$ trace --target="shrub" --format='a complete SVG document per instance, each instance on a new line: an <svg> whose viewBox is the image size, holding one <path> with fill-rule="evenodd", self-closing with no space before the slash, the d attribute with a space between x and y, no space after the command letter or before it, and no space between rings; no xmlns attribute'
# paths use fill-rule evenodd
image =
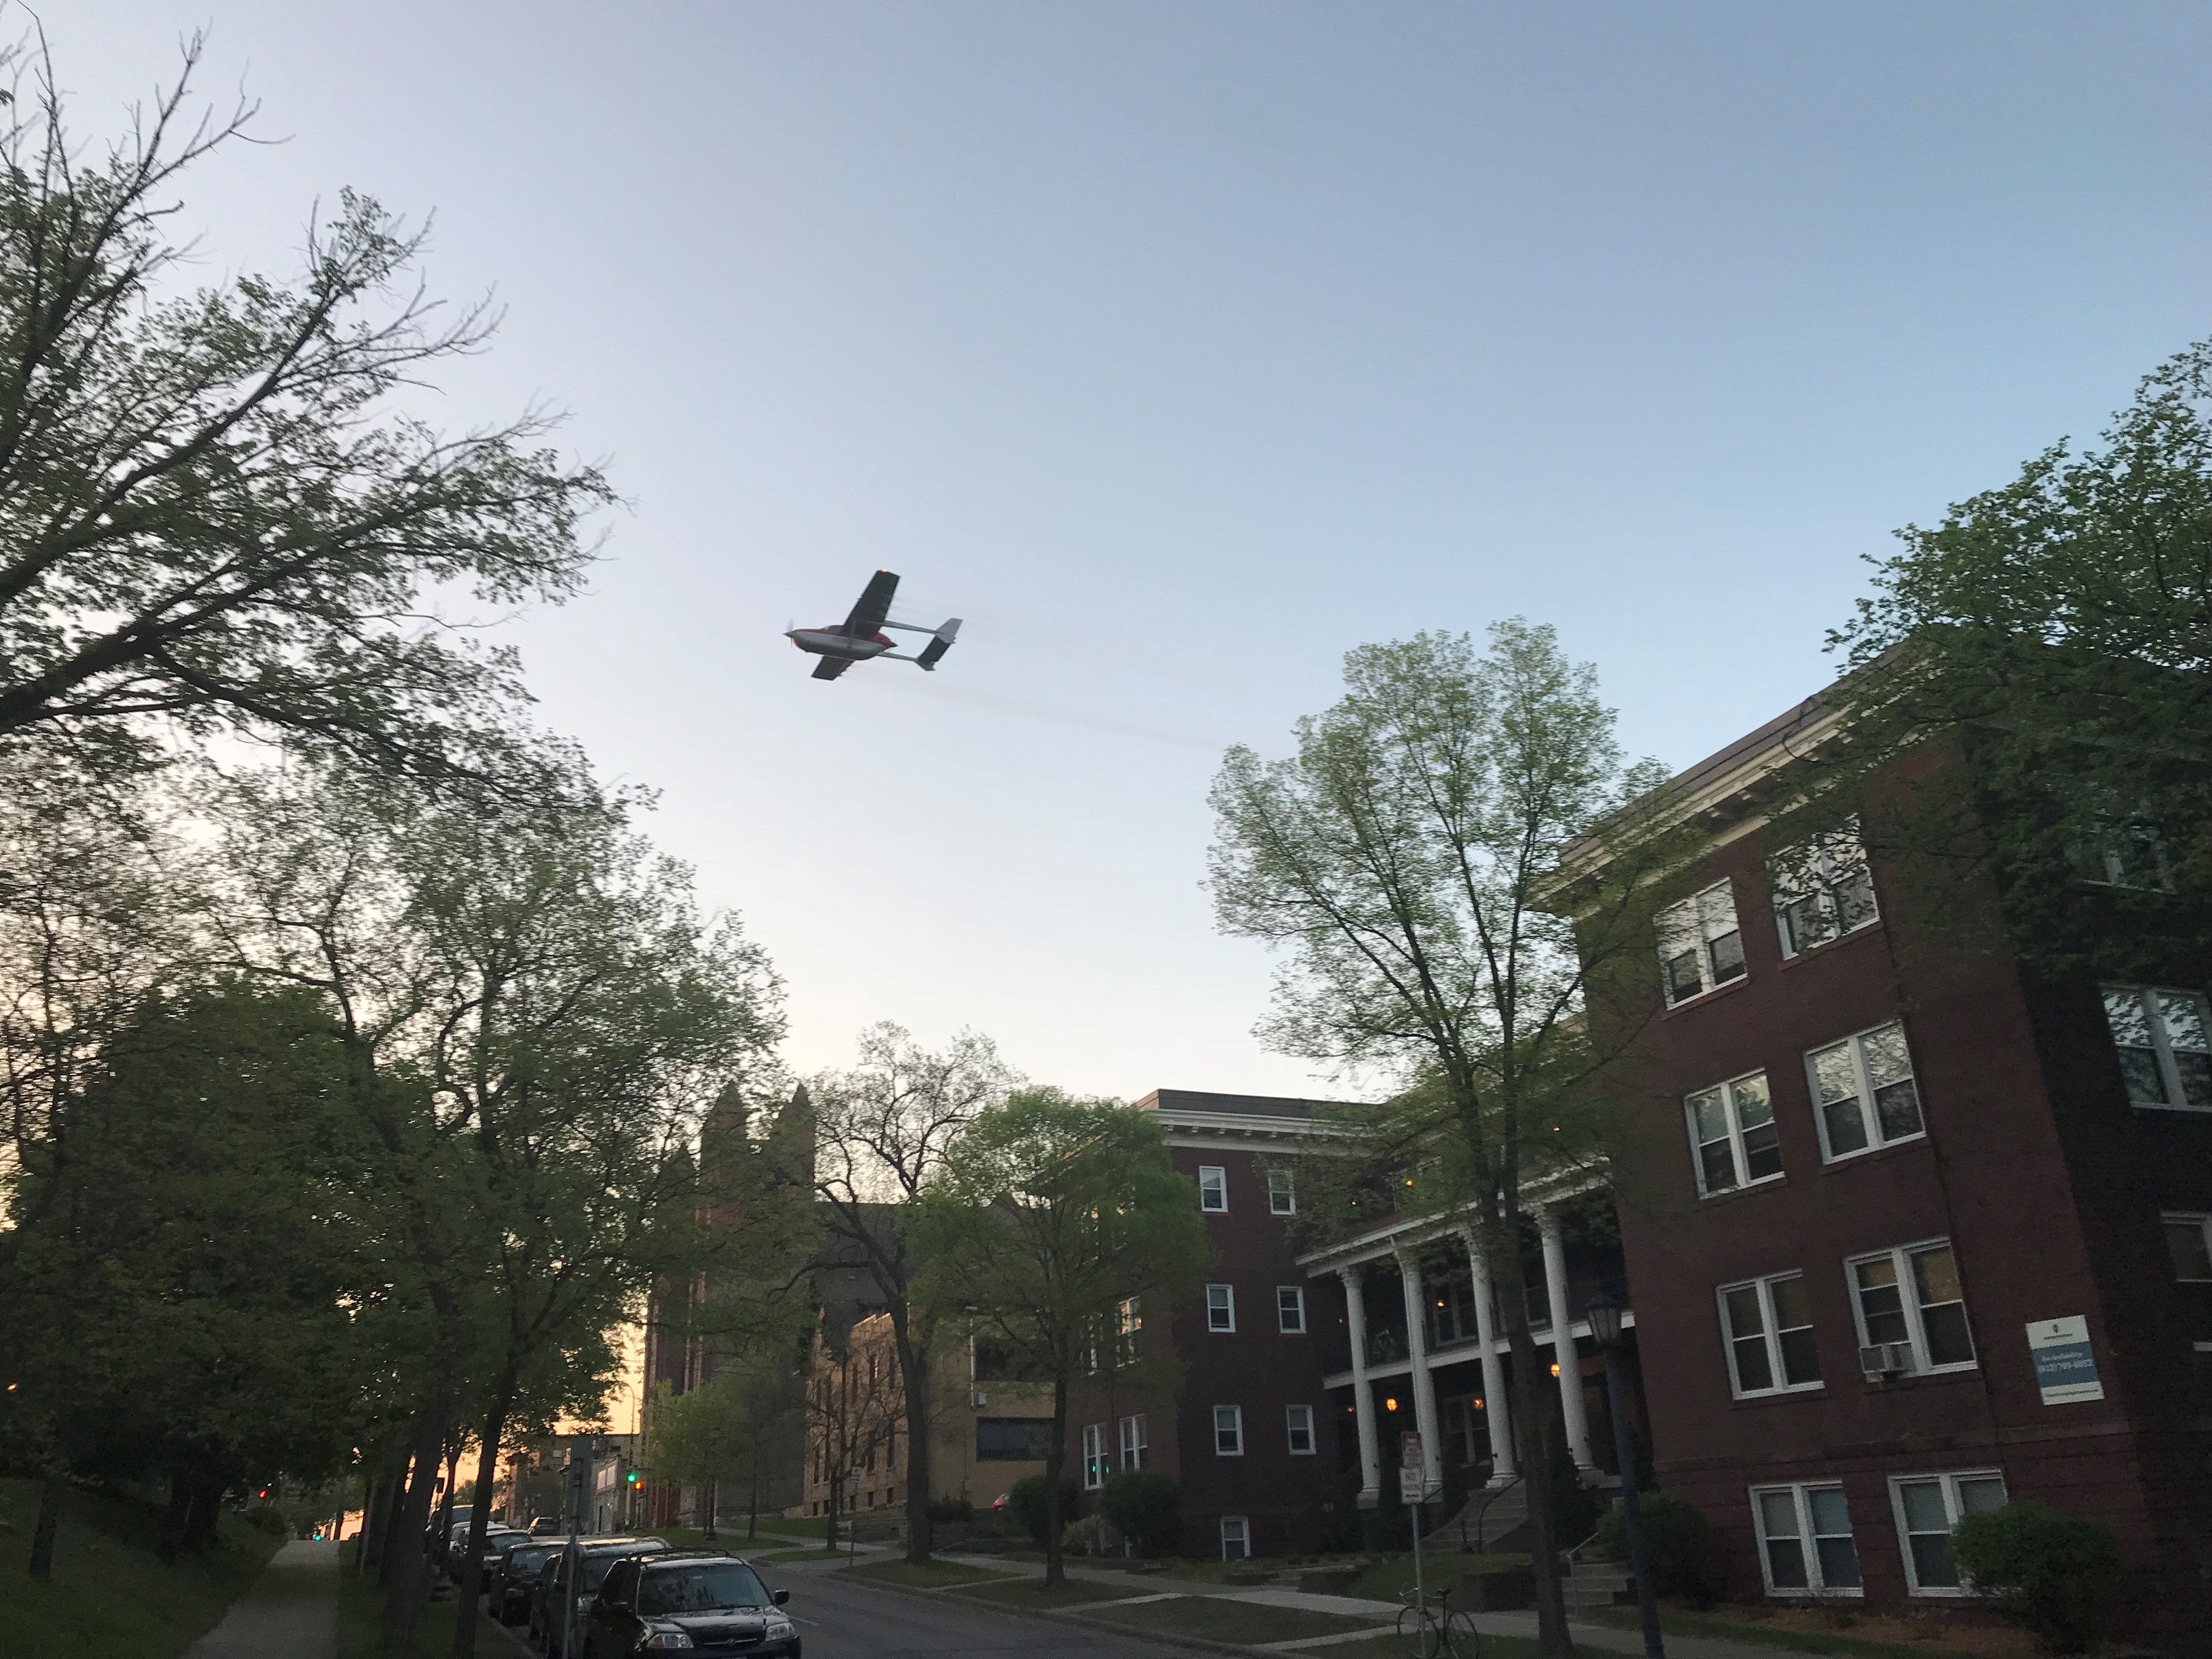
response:
<svg viewBox="0 0 2212 1659"><path fill-rule="evenodd" d="M1125 1470L1109 1476L1101 1492L1100 1513L1133 1543L1138 1553L1150 1558L1174 1553L1180 1542L1179 1492L1175 1482L1153 1470Z"/></svg>
<svg viewBox="0 0 2212 1659"><path fill-rule="evenodd" d="M963 1496L939 1496L930 1499L927 1510L929 1518L933 1523L966 1523L971 1522L973 1512L969 1500Z"/></svg>
<svg viewBox="0 0 2212 1659"><path fill-rule="evenodd" d="M1721 1583L1710 1524L1702 1512L1685 1500L1662 1490L1640 1493L1640 1510L1656 1595L1682 1598L1700 1609L1711 1607L1718 1597ZM1624 1509L1617 1504L1599 1519L1596 1528L1598 1547L1612 1559L1626 1562L1629 1557Z"/></svg>
<svg viewBox="0 0 2212 1659"><path fill-rule="evenodd" d="M1020 1528L1042 1546L1047 1541L1047 1484L1044 1475L1029 1476L1013 1485L1009 1496L1009 1508ZM1060 1515L1063 1528L1076 1517L1079 1502L1073 1482L1063 1480L1060 1490Z"/></svg>
<svg viewBox="0 0 2212 1659"><path fill-rule="evenodd" d="M1103 1515L1095 1515L1076 1522L1065 1528L1062 1543L1066 1549L1093 1557L1120 1555L1123 1549L1123 1536Z"/></svg>
<svg viewBox="0 0 2212 1659"><path fill-rule="evenodd" d="M289 1540L293 1535L293 1525L278 1507L271 1504L255 1505L246 1511L245 1518L248 1523L267 1534L281 1540Z"/></svg>
<svg viewBox="0 0 2212 1659"><path fill-rule="evenodd" d="M2111 1532L2095 1522L2063 1515L2032 1501L2014 1501L1993 1510L1964 1517L1952 1533L1955 1563L1974 1589L2000 1611L2029 1626L2056 1652L2081 1652L2094 1640L2102 1626L2106 1604L2123 1568L2119 1551Z"/></svg>

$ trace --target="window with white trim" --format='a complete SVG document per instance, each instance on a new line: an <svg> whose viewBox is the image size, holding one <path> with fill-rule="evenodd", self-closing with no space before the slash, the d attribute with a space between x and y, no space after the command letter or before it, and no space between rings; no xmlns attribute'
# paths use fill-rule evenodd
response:
<svg viewBox="0 0 2212 1659"><path fill-rule="evenodd" d="M1893 1505L1911 1595L1957 1595L1966 1593L1953 1552L1952 1531L1963 1517L2002 1508L2008 1501L2002 1474L1995 1469L1944 1473L1927 1477L1892 1477Z"/></svg>
<svg viewBox="0 0 2212 1659"><path fill-rule="evenodd" d="M1743 976L1747 971L1730 882L1724 880L1657 913L1656 921L1666 1002L1674 1006Z"/></svg>
<svg viewBox="0 0 2212 1659"><path fill-rule="evenodd" d="M1306 1330L1305 1308L1303 1286L1279 1286L1278 1291L1279 1330L1283 1334L1304 1334Z"/></svg>
<svg viewBox="0 0 2212 1659"><path fill-rule="evenodd" d="M1924 1372L1967 1369L1976 1364L1976 1355L1954 1251L1948 1241L1933 1241L1852 1260L1847 1265L1861 1344L1906 1344L1912 1357L1912 1371Z"/></svg>
<svg viewBox="0 0 2212 1659"><path fill-rule="evenodd" d="M1879 915L1875 890L1856 818L1841 829L1821 834L1769 858L1768 874L1781 947L1784 957L1795 956L1876 921Z"/></svg>
<svg viewBox="0 0 2212 1659"><path fill-rule="evenodd" d="M1712 1195L1782 1176L1782 1155L1765 1073L1756 1073L1688 1095L1685 1107L1700 1194Z"/></svg>
<svg viewBox="0 0 2212 1659"><path fill-rule="evenodd" d="M1752 1489L1751 1497L1761 1543L1760 1557L1765 1590L1771 1596L1812 1592L1852 1595L1863 1595L1861 1571L1844 1491L1839 1485L1796 1485Z"/></svg>
<svg viewBox="0 0 2212 1659"><path fill-rule="evenodd" d="M1210 1284L1206 1286L1208 1328L1212 1333L1233 1333L1236 1328L1234 1287L1225 1284Z"/></svg>
<svg viewBox="0 0 2212 1659"><path fill-rule="evenodd" d="M2206 1000L2200 994L2190 990L2106 985L2102 989L2106 1014L2131 1103L2139 1106L2188 1110L2212 1109L2212 1043L2209 1043Z"/></svg>
<svg viewBox="0 0 2212 1659"><path fill-rule="evenodd" d="M1893 1021L1806 1054L1806 1062L1826 1160L1832 1162L1884 1145L1916 1138L1926 1132L1902 1023Z"/></svg>
<svg viewBox="0 0 2212 1659"><path fill-rule="evenodd" d="M1213 1409L1215 1447L1218 1456L1242 1456L1244 1449L1241 1405L1215 1406Z"/></svg>
<svg viewBox="0 0 2212 1659"><path fill-rule="evenodd" d="M2167 892L2173 890L2171 865L2162 838L2154 825L2142 818L2124 818L2115 816L2108 819L2104 832L2093 847L2071 849L2085 881L2096 884Z"/></svg>
<svg viewBox="0 0 2212 1659"><path fill-rule="evenodd" d="M2183 1302L2185 1323L2195 1350L2212 1353L2212 1214L2168 1212L2161 1218L2178 1291Z"/></svg>
<svg viewBox="0 0 2212 1659"><path fill-rule="evenodd" d="M1226 1193L1225 1168L1215 1166L1201 1166L1198 1171L1201 1212L1226 1213L1229 1208Z"/></svg>
<svg viewBox="0 0 2212 1659"><path fill-rule="evenodd" d="M1220 1534L1223 1560L1236 1560L1248 1559L1250 1553L1249 1542L1249 1525L1247 1517L1240 1516L1224 1516L1220 1522Z"/></svg>
<svg viewBox="0 0 2212 1659"><path fill-rule="evenodd" d="M1739 1398L1822 1386L1807 1287L1802 1274L1793 1273L1720 1288L1718 1293L1723 1328L1727 1338L1732 1389Z"/></svg>
<svg viewBox="0 0 2212 1659"><path fill-rule="evenodd" d="M1148 1447L1146 1418L1143 1413L1121 1418L1119 1424L1119 1446L1121 1468L1126 1469L1140 1469L1146 1467Z"/></svg>
<svg viewBox="0 0 2212 1659"><path fill-rule="evenodd" d="M1286 1430L1288 1450L1292 1455L1310 1455L1316 1453L1314 1408L1310 1405L1291 1405L1286 1407Z"/></svg>
<svg viewBox="0 0 2212 1659"><path fill-rule="evenodd" d="M1109 1471L1106 1448L1106 1424L1101 1423L1084 1425L1081 1433L1083 1487L1086 1491L1101 1489Z"/></svg>
<svg viewBox="0 0 2212 1659"><path fill-rule="evenodd" d="M1278 1215L1295 1214L1297 1210L1293 1172L1286 1170L1273 1170L1268 1172L1267 1180L1270 1212Z"/></svg>

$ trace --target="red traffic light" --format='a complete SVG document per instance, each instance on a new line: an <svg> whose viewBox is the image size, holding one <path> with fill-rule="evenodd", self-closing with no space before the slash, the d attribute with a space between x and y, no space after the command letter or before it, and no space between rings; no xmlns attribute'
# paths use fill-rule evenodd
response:
<svg viewBox="0 0 2212 1659"><path fill-rule="evenodd" d="M266 1501L270 1496L270 1488L264 1486L257 1490L256 1496L258 1500Z"/></svg>

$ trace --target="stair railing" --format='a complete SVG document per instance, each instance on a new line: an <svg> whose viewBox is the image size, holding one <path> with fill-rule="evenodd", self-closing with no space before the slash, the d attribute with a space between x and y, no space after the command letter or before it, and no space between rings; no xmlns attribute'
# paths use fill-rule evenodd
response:
<svg viewBox="0 0 2212 1659"><path fill-rule="evenodd" d="M1517 1474L1504 1485L1492 1489L1474 1511L1474 1536L1473 1543L1469 1544L1467 1534L1467 1511L1462 1510L1461 1522L1462 1548L1480 1554L1484 1544L1486 1519L1488 1508L1499 1496L1522 1483L1522 1477Z"/></svg>

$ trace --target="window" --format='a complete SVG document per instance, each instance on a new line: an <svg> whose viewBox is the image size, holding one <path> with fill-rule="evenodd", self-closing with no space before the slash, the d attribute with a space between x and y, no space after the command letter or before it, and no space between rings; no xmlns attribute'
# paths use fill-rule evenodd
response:
<svg viewBox="0 0 2212 1659"><path fill-rule="evenodd" d="M1279 1330L1284 1334L1304 1334L1306 1330L1305 1312L1303 1287L1298 1286L1282 1286L1278 1289Z"/></svg>
<svg viewBox="0 0 2212 1659"><path fill-rule="evenodd" d="M2168 1213L2162 1219L2175 1281L2184 1304L2185 1323L2193 1345L2199 1351L2212 1352L2212 1215Z"/></svg>
<svg viewBox="0 0 2212 1659"><path fill-rule="evenodd" d="M1243 1455L1243 1444L1241 1406L1231 1405L1214 1407L1214 1434L1217 1455L1225 1456L1240 1456Z"/></svg>
<svg viewBox="0 0 2212 1659"><path fill-rule="evenodd" d="M1289 1215L1297 1212L1293 1173L1285 1169L1269 1171L1267 1178L1270 1212L1278 1215Z"/></svg>
<svg viewBox="0 0 2212 1659"><path fill-rule="evenodd" d="M1761 1541L1761 1561L1766 1591L1770 1595L1808 1591L1862 1595L1861 1574L1844 1494L1840 1486L1792 1486L1753 1489L1752 1499Z"/></svg>
<svg viewBox="0 0 2212 1659"><path fill-rule="evenodd" d="M976 1422L976 1461L1041 1461L1046 1456L1050 1437L1050 1419L979 1419Z"/></svg>
<svg viewBox="0 0 2212 1659"><path fill-rule="evenodd" d="M1791 1273L1723 1288L1719 1291L1723 1326L1727 1335L1733 1391L1740 1397L1820 1386L1821 1379L1808 1295L1802 1275Z"/></svg>
<svg viewBox="0 0 2212 1659"><path fill-rule="evenodd" d="M1286 1407L1288 1450L1293 1455L1310 1455L1316 1454L1314 1410L1310 1405L1291 1405Z"/></svg>
<svg viewBox="0 0 2212 1659"><path fill-rule="evenodd" d="M1081 1433L1083 1486L1085 1491L1100 1489L1109 1471L1106 1452L1106 1424L1100 1423L1084 1425Z"/></svg>
<svg viewBox="0 0 2212 1659"><path fill-rule="evenodd" d="M1121 1467L1125 1469L1139 1469L1146 1467L1148 1445L1146 1415L1139 1414L1121 1418L1119 1425Z"/></svg>
<svg viewBox="0 0 2212 1659"><path fill-rule="evenodd" d="M1700 1193L1709 1196L1779 1176L1783 1173L1782 1157L1766 1079L1760 1072L1687 1096L1686 1106Z"/></svg>
<svg viewBox="0 0 2212 1659"><path fill-rule="evenodd" d="M1249 1556L1249 1523L1245 1516L1225 1516L1220 1522L1222 1559L1225 1560L1244 1559Z"/></svg>
<svg viewBox="0 0 2212 1659"><path fill-rule="evenodd" d="M2008 1498L2002 1474L1993 1470L1948 1473L1925 1478L1898 1478L1892 1480L1893 1502L1911 1593L1917 1595L1957 1595L1964 1592L1952 1550L1952 1530L1965 1516L1984 1513L2003 1506Z"/></svg>
<svg viewBox="0 0 2212 1659"><path fill-rule="evenodd" d="M1795 956L1878 920L1875 891L1855 819L1843 829L1818 836L1769 860L1769 879L1773 891L1775 914L1784 955Z"/></svg>
<svg viewBox="0 0 2212 1659"><path fill-rule="evenodd" d="M1744 975L1746 968L1730 884L1725 880L1660 912L1656 919L1667 1004L1673 1006Z"/></svg>
<svg viewBox="0 0 2212 1659"><path fill-rule="evenodd" d="M1139 1355L1143 1323L1139 1297L1129 1297L1116 1304L1115 1323L1116 1364L1127 1365L1135 1363Z"/></svg>
<svg viewBox="0 0 2212 1659"><path fill-rule="evenodd" d="M1224 1284L1209 1284L1206 1287L1207 1321L1209 1331L1216 1333L1233 1333L1236 1328L1234 1295L1233 1286Z"/></svg>
<svg viewBox="0 0 2212 1659"><path fill-rule="evenodd" d="M1906 1344L1916 1372L1966 1368L1977 1363L1954 1252L1947 1241L1888 1251L1848 1263L1862 1344Z"/></svg>
<svg viewBox="0 0 2212 1659"><path fill-rule="evenodd" d="M2094 884L2165 892L2172 891L2172 870L2163 840L2154 825L2140 818L2127 819L2115 817L2108 819L2104 834L2094 847L2071 849L2084 879Z"/></svg>
<svg viewBox="0 0 2212 1659"><path fill-rule="evenodd" d="M2137 1105L2180 1109L2212 1109L2212 1052L2209 1052L2205 1000L2198 994L2186 990L2108 986L2102 988L2106 1012L2130 1101Z"/></svg>
<svg viewBox="0 0 2212 1659"><path fill-rule="evenodd" d="M1833 1161L1883 1145L1922 1135L1925 1129L1901 1022L1893 1022L1808 1054L1807 1061L1826 1159Z"/></svg>
<svg viewBox="0 0 2212 1659"><path fill-rule="evenodd" d="M1225 1170L1220 1167L1203 1166L1198 1170L1201 1212L1226 1213L1229 1208L1226 1194Z"/></svg>

